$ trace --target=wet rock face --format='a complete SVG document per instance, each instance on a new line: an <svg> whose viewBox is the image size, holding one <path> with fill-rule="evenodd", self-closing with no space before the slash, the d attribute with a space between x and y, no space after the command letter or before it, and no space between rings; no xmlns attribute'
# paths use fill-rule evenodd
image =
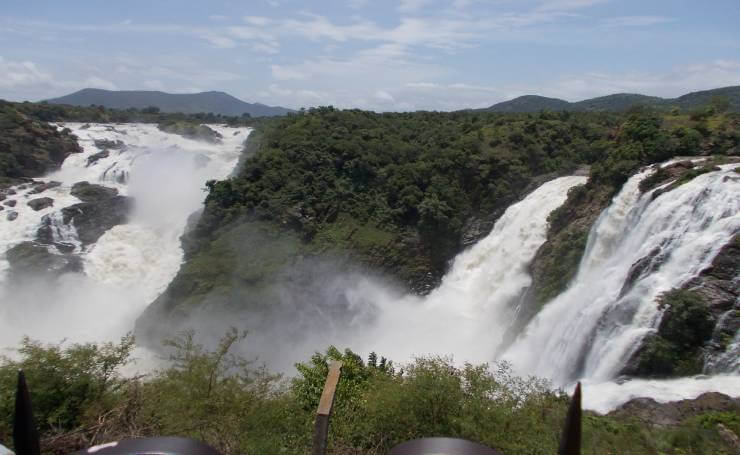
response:
<svg viewBox="0 0 740 455"><path fill-rule="evenodd" d="M107 151L107 149L120 150L125 149L125 143L120 140L114 140L116 141L105 139L97 139L93 141L95 146L100 149ZM117 131L114 128L113 131Z"/></svg>
<svg viewBox="0 0 740 455"><path fill-rule="evenodd" d="M38 211L43 209L54 205L54 199L47 197L33 199L27 202L27 205L33 209L33 210Z"/></svg>
<svg viewBox="0 0 740 455"><path fill-rule="evenodd" d="M10 249L6 253L6 257L10 265L10 275L11 283L28 279L40 278L51 279L55 278L62 274L66 273L81 272L83 268L82 262L79 256L73 255L61 255L50 252L48 247L32 241L27 241L19 244Z"/></svg>
<svg viewBox="0 0 740 455"><path fill-rule="evenodd" d="M639 376L665 376L688 375L702 373L722 372L724 364L722 359L733 357L731 341L740 329L740 233L720 250L710 266L679 289L665 294L680 292L690 293L695 301L695 308L684 307L681 311L673 311L669 307L663 315L656 333L645 338L641 346L626 363L620 374ZM686 339L691 333L702 334L692 339ZM667 330L674 326L682 328L679 330Z"/></svg>
<svg viewBox="0 0 740 455"><path fill-rule="evenodd" d="M76 247L74 244L56 240L59 236L58 227L54 225L51 215L48 214L41 218L41 224L37 231L36 239L37 243L50 246L54 246L59 252L64 254L73 252Z"/></svg>
<svg viewBox="0 0 740 455"><path fill-rule="evenodd" d="M55 181L49 181L51 182L43 183L41 182L37 185L36 185L34 189L28 192L30 193L27 194L38 194L43 192L49 189L61 186L61 182Z"/></svg>
<svg viewBox="0 0 740 455"><path fill-rule="evenodd" d="M95 184L91 184L86 181L75 183L71 190L71 194L84 202L94 202L109 199L117 195L118 191L117 189Z"/></svg>
<svg viewBox="0 0 740 455"><path fill-rule="evenodd" d="M106 158L109 156L110 152L108 150L104 150L102 151L94 154L88 157L87 160L86 167L88 167L95 164L101 159Z"/></svg>
<svg viewBox="0 0 740 455"><path fill-rule="evenodd" d="M109 229L116 225L125 223L133 202L131 198L119 195L116 189L106 187L85 182L79 182L73 186L71 194L84 201L61 210L64 224L73 223L79 238L84 246L95 242Z"/></svg>
<svg viewBox="0 0 740 455"><path fill-rule="evenodd" d="M607 415L611 417L622 418L627 417L634 418L647 424L657 426L676 425L689 418L710 411L729 412L740 413L740 398L733 398L718 392L703 393L698 398L666 403L659 403L650 398L634 398Z"/></svg>

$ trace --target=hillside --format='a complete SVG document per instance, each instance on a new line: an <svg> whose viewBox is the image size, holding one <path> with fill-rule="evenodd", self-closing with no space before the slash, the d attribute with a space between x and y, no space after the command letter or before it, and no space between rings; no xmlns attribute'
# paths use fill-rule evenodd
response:
<svg viewBox="0 0 740 455"><path fill-rule="evenodd" d="M39 177L45 173L59 168L66 157L81 150L75 139L68 130L59 130L45 122L28 115L17 109L15 104L0 100L0 188L12 184L16 184L25 179ZM0 200L4 199L4 193L0 193Z"/></svg>
<svg viewBox="0 0 740 455"><path fill-rule="evenodd" d="M571 110L571 103L561 99L551 98L535 95L524 95L505 102L499 103L486 110L498 112L520 113L523 112L537 112L541 110L559 111L564 110Z"/></svg>
<svg viewBox="0 0 740 455"><path fill-rule="evenodd" d="M127 109L132 108L141 109L151 106L157 107L164 112L179 112L187 114L202 113L210 113L233 116L241 116L244 112L253 117L274 116L283 115L292 111L286 108L269 106L258 103L247 103L223 92L214 91L191 94L173 94L156 91L113 91L98 89L87 88L77 92L57 98L46 100L52 104L65 104L79 106L99 105L116 109Z"/></svg>
<svg viewBox="0 0 740 455"><path fill-rule="evenodd" d="M711 103L715 97L720 97L727 103L726 108L732 112L740 112L740 85L715 89L690 93L674 99L655 97L638 94L620 93L594 98L572 103L561 99L532 95L521 96L511 100L495 104L484 110L496 112L538 112L542 110L559 111L625 111L634 106L641 105L664 109L670 109L675 107L685 110L701 109Z"/></svg>

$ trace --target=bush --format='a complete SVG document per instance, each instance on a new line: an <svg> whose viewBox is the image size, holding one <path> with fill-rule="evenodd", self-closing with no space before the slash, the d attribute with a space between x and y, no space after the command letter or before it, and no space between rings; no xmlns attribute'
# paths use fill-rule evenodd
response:
<svg viewBox="0 0 740 455"><path fill-rule="evenodd" d="M133 345L133 338L127 335L117 344L108 343L102 344L45 345L24 337L18 350L18 359L0 357L0 440L10 441L17 372L20 368L25 371L32 399L36 420L41 433L51 434L68 432L90 423L99 415L106 413L114 406L123 381L115 371L128 362Z"/></svg>

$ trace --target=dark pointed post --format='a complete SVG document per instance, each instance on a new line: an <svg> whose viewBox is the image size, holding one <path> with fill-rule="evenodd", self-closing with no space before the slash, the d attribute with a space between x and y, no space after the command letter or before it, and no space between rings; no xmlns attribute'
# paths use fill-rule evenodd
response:
<svg viewBox="0 0 740 455"><path fill-rule="evenodd" d="M341 372L342 365L342 361L333 361L330 366L329 370L318 408L315 423L315 427L313 441L313 455L322 455L326 454L329 423L335 392Z"/></svg>
<svg viewBox="0 0 740 455"><path fill-rule="evenodd" d="M558 455L580 455L581 443L582 418L581 397L581 383L579 382L576 387L568 412L562 434L559 448Z"/></svg>
<svg viewBox="0 0 740 455"><path fill-rule="evenodd" d="M19 369L16 396L13 435L15 453L19 455L40 455L40 445L39 438L33 414L29 390L26 381L24 372Z"/></svg>

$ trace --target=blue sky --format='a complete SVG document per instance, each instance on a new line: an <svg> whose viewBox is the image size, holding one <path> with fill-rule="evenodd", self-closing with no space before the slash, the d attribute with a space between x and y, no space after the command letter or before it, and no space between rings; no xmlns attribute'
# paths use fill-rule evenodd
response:
<svg viewBox="0 0 740 455"><path fill-rule="evenodd" d="M740 0L360 0L303 2L287 0L220 1L131 0L113 1L2 0L0 15L0 99L35 100L67 94L85 87L161 90L171 92L222 90L247 101L294 108L331 104L342 108L355 107L377 110L447 110L486 106L524 94L540 94L574 101L621 91L671 97L692 91L740 84Z"/></svg>

